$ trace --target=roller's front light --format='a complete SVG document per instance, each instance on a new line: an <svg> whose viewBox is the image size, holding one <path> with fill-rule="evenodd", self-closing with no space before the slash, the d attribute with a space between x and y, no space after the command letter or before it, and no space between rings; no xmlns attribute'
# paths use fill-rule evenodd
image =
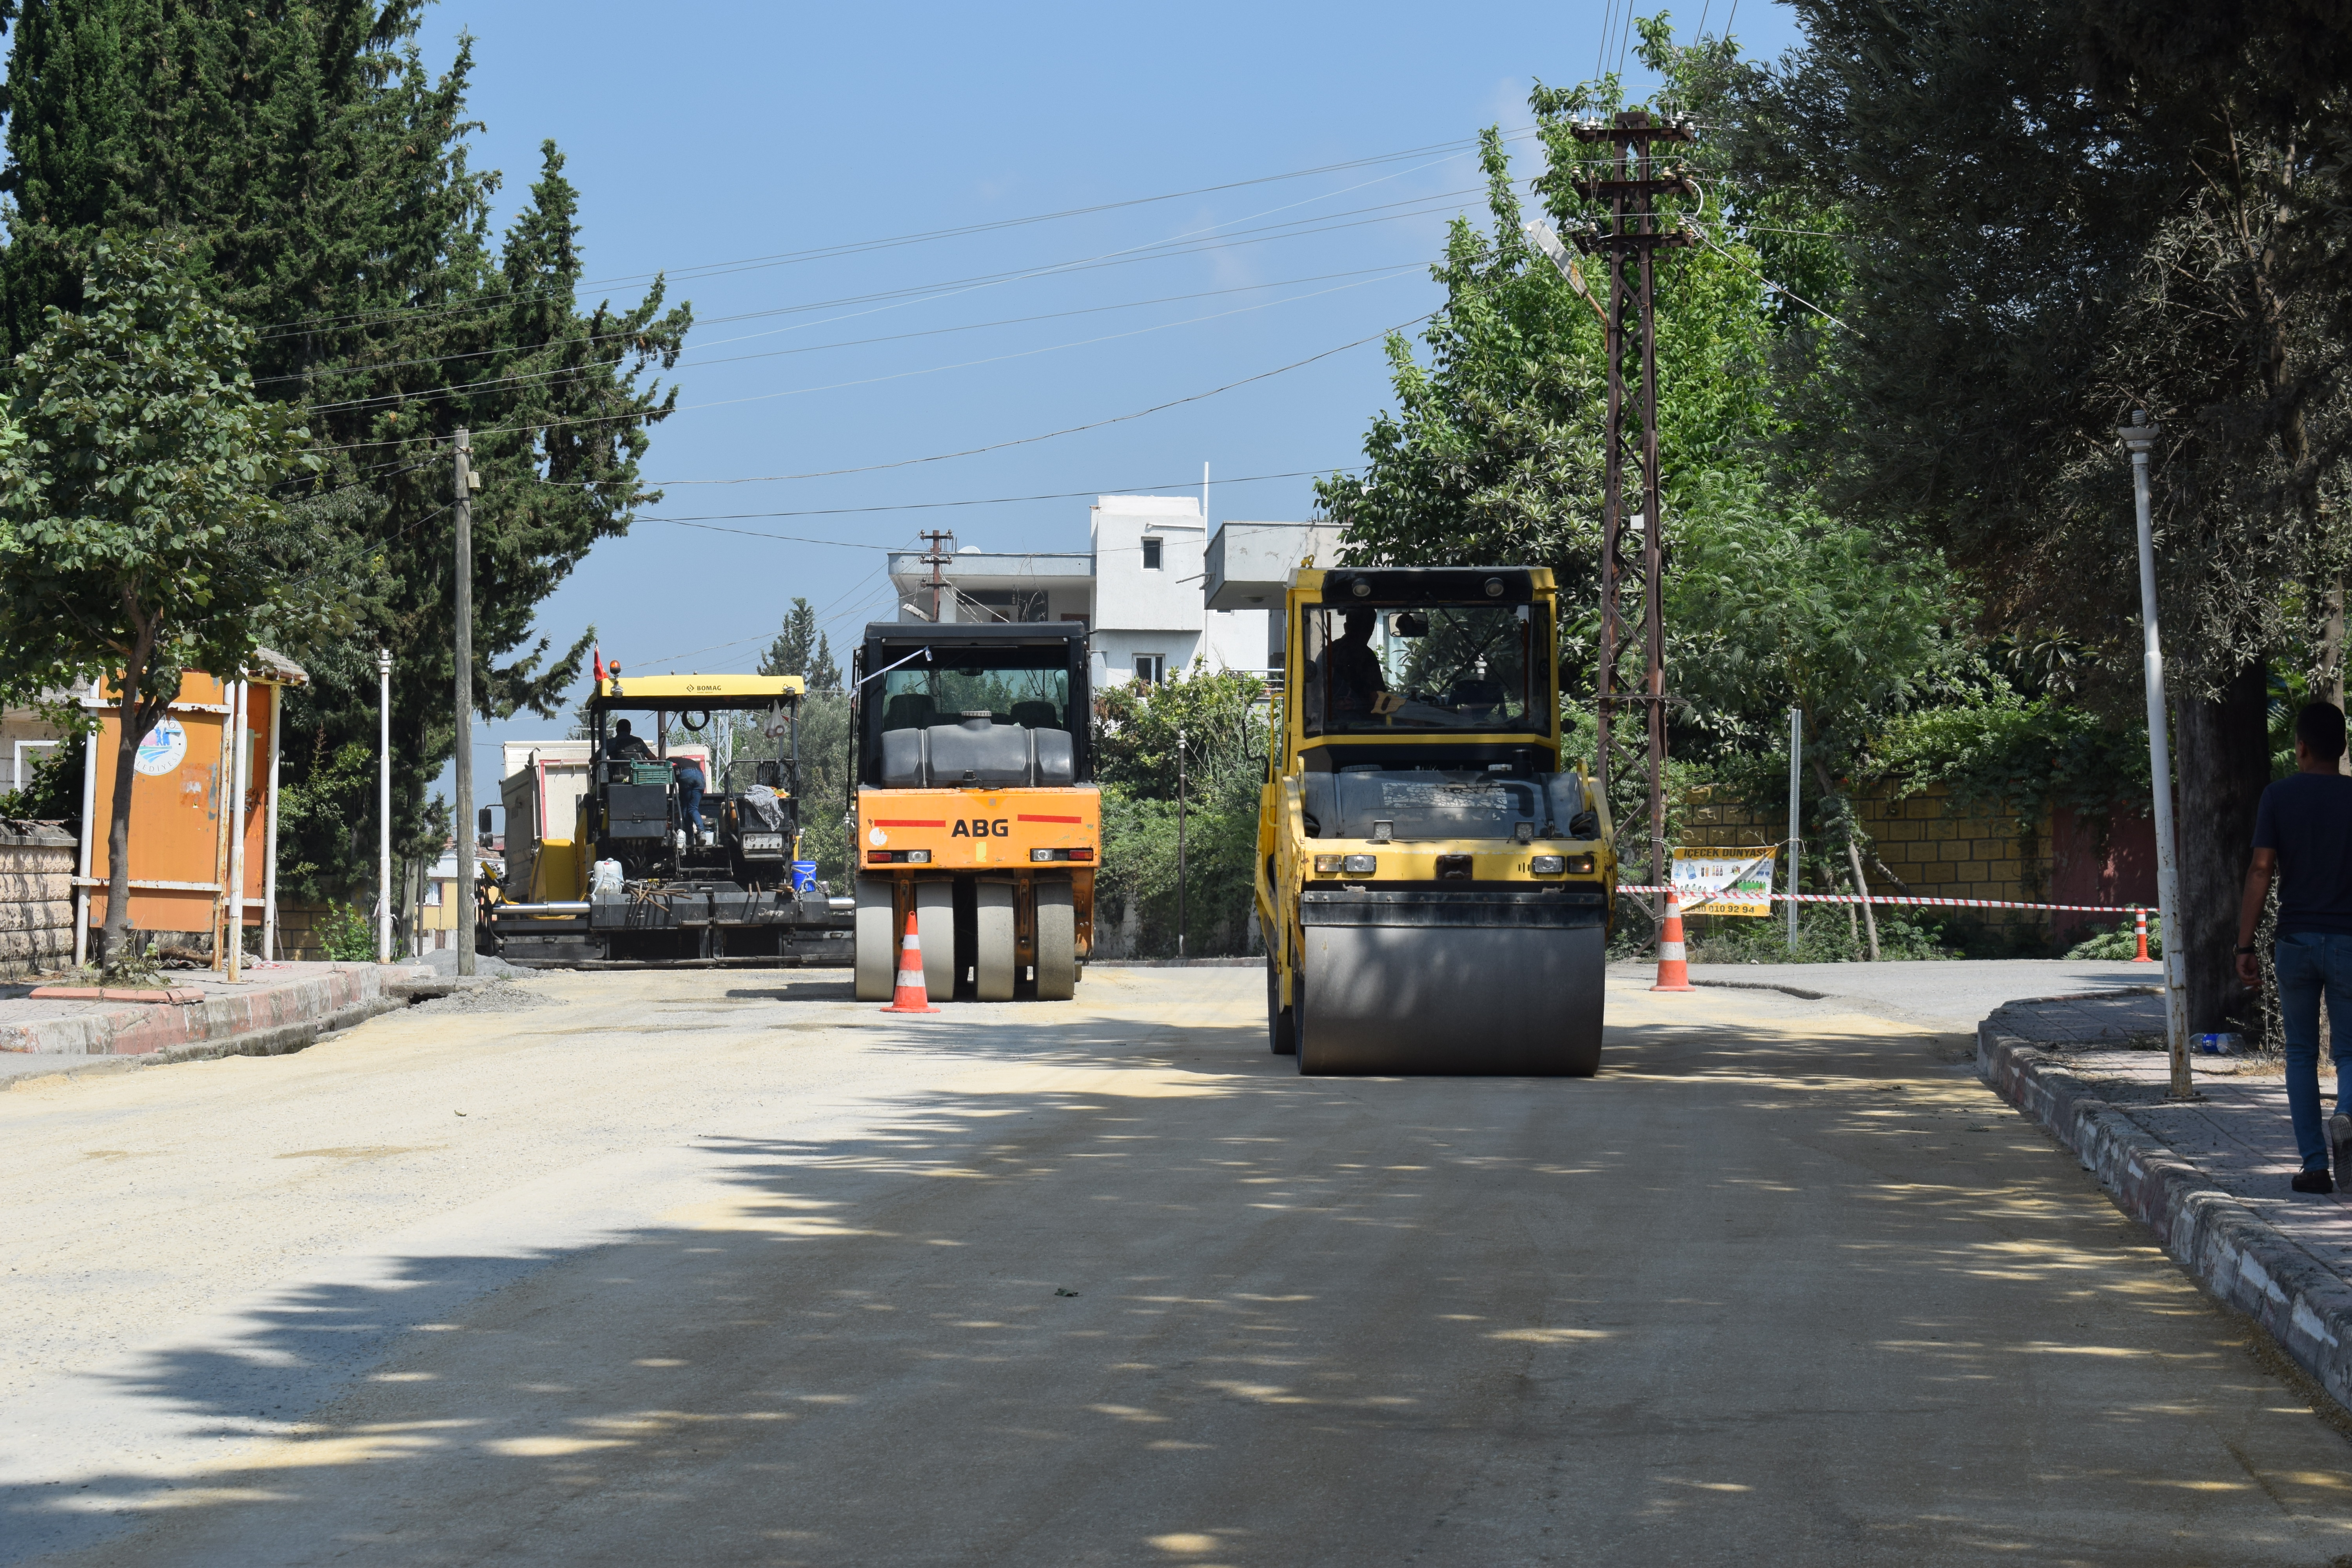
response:
<svg viewBox="0 0 2352 1568"><path fill-rule="evenodd" d="M1376 873L1378 865L1378 857L1370 854L1351 854L1344 857L1343 868L1346 873L1351 875L1370 875Z"/></svg>
<svg viewBox="0 0 2352 1568"><path fill-rule="evenodd" d="M1558 875L1565 871L1565 861L1563 857L1556 855L1537 855L1531 857L1528 865L1529 872L1536 875Z"/></svg>
<svg viewBox="0 0 2352 1568"><path fill-rule="evenodd" d="M1337 875L1341 871L1343 857L1337 855L1317 855L1314 858L1314 869L1317 875Z"/></svg>

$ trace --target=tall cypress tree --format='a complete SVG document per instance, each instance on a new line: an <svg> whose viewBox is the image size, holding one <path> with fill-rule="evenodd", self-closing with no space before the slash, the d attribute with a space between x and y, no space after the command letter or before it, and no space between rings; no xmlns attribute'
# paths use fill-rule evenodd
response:
<svg viewBox="0 0 2352 1568"><path fill-rule="evenodd" d="M344 892L367 881L373 837L372 795L358 760L375 745L375 647L394 655L395 832L406 853L436 849L443 826L428 818L423 792L453 750L450 436L462 426L475 436L475 689L484 717L553 711L578 673L587 639L557 651L533 631L536 608L599 539L624 531L645 492L636 462L674 399L639 385L640 372L674 363L691 313L665 308L659 281L635 306L580 308L573 296L583 273L574 193L551 142L526 206L494 241L488 211L500 177L467 161L469 41L446 74L427 71L415 41L420 0L275 0L247 7L183 0L32 0L14 18L6 130L9 244L0 253L0 331L13 355L38 333L45 308L78 309L84 262L101 228L170 230L199 258L217 300L258 334L252 373L262 395L299 404L326 466L302 502L343 542L317 563L355 586L366 607L362 633L298 650L316 679L289 708L287 856L296 893Z"/></svg>

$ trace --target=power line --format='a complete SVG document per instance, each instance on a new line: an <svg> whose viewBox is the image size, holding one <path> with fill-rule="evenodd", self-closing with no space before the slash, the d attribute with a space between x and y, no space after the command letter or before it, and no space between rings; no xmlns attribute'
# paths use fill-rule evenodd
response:
<svg viewBox="0 0 2352 1568"><path fill-rule="evenodd" d="M1196 479L1167 484L1114 487L1097 486L1077 491L910 503L681 516L643 513L638 520L685 524L772 518L848 515L1016 503L1096 496L1192 489L1200 483ZM1319 476L1331 472L1350 471L1362 465L1342 465L1335 468L1216 479L1221 486ZM848 548L896 549L857 542L795 538L796 542L832 544ZM792 536L761 534L755 537L788 538Z"/></svg>
<svg viewBox="0 0 2352 1568"><path fill-rule="evenodd" d="M777 330L781 331L795 331L872 314L906 304L919 304L953 297L1004 283L1053 275L1057 276L1148 260L1164 259L1386 222L1400 221L1443 210L1458 197L1479 194L1485 187L1466 187L1461 190L1415 197L1402 202L1378 205L1325 217L1349 217L1367 213L1387 213L1388 216L1339 223L1318 220L1303 228L1297 223L1270 226L1269 231L1244 231L1244 236L1149 254L1110 253L1116 259L1094 259L1078 263L1057 264L1043 268L987 275L940 284L929 284L816 303L784 307L717 319L721 321L749 320L842 305L885 301L875 310L858 311ZM345 371L358 374L379 368L362 363L315 367L294 377L275 377L270 379L295 379ZM404 362L408 363L439 363L441 359L478 357L478 351L462 354ZM562 342L556 340L527 349L479 352L528 353ZM613 337L635 336L629 333L613 333L576 341L586 342L605 341ZM724 342L741 342L775 333L749 334ZM410 396L437 395L442 389L423 389ZM1396 208L1413 208L1410 211L1392 211Z"/></svg>
<svg viewBox="0 0 2352 1568"><path fill-rule="evenodd" d="M897 462L777 478L814 478L875 471L973 455L1028 444L1137 419L1172 407L1192 403L1299 368L1358 346L1381 340L1427 317L1425 313L1399 325L1255 375L1130 413L1075 426L951 453ZM530 431L617 420L667 416L671 413L739 405L824 389L815 388L722 400L675 409L639 409L621 414L584 416L476 430L471 434L478 436ZM325 452L357 449L383 443L364 442L311 449Z"/></svg>
<svg viewBox="0 0 2352 1568"><path fill-rule="evenodd" d="M1401 269L1393 267L1376 267L1222 289L938 328L816 346L822 348L857 346L1051 320L1289 286ZM362 374L531 352L537 348L585 344L634 338L642 334L635 331L615 331L611 332L584 334L579 339L555 340L527 349L499 347L397 360L315 366L257 379L252 384L257 386L339 374ZM772 331L744 334L681 347L682 355L776 334ZM710 319L696 325L722 324L729 321L764 318L782 311L823 308L822 305L791 307ZM813 348L780 352L795 353L817 352ZM699 361L701 365L732 361Z"/></svg>
<svg viewBox="0 0 2352 1568"><path fill-rule="evenodd" d="M1384 279L1371 279L1175 321L1159 323L1132 330L947 364L899 372L762 395L777 397L842 389L988 364L1152 333L1293 303L1366 286ZM340 404L312 405L314 411L341 411L425 401L428 397L449 395L467 396L496 389L499 383L426 390L416 394L392 394ZM527 379L541 379L576 372L579 367L564 367ZM706 363L724 363L774 356L762 353ZM775 353L787 353L810 351L789 350Z"/></svg>
<svg viewBox="0 0 2352 1568"><path fill-rule="evenodd" d="M1427 147L1299 171L1023 218L928 231L877 240L855 242L765 257L575 282L572 291L656 278L691 280L742 270L862 254L876 249L939 240L1258 184L1396 162L1431 152L1458 149L1421 167L1427 167L1475 153L1478 142L1474 138L1431 144ZM300 331L416 316L445 315L540 291L507 290L446 305L404 307L298 318L260 329L265 341ZM1409 169L1188 233L1201 234L1418 172ZM1187 237L1179 235L1152 244L1164 245ZM1532 131L1515 133L1506 140L1525 139Z"/></svg>

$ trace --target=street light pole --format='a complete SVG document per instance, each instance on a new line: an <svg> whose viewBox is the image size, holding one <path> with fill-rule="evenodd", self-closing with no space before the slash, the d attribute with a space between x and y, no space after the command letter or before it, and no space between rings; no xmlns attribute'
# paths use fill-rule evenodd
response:
<svg viewBox="0 0 2352 1568"><path fill-rule="evenodd" d="M2134 424L2116 431L2132 456L2143 629L2144 680L2158 868L2158 888L2170 1079L2168 1097L2175 1100L2195 1099L2188 1046L2188 1024L2179 905L2179 881L2167 721L2168 713L2160 646L2148 474L2149 454L2160 428L2149 422L2145 410L2134 410Z"/></svg>
<svg viewBox="0 0 2352 1568"><path fill-rule="evenodd" d="M1178 911L1177 956L1180 961L1185 959L1186 913L1186 877L1185 839L1186 808L1184 732L1180 725L1177 733L1179 783L1178 860Z"/></svg>
<svg viewBox="0 0 2352 1568"><path fill-rule="evenodd" d="M455 712L456 880L457 973L470 976L478 972L475 952L475 875L471 731L472 689L472 583L471 494L479 483L469 468L469 431L460 426L454 441L455 531Z"/></svg>
<svg viewBox="0 0 2352 1568"><path fill-rule="evenodd" d="M1802 708L1793 707L1790 710L1790 790L1787 889L1791 896L1788 905L1788 947L1793 955L1799 943L1800 907L1795 896L1800 890L1801 758L1803 729Z"/></svg>
<svg viewBox="0 0 2352 1568"><path fill-rule="evenodd" d="M391 871L391 698L390 677L393 659L388 650L380 649L377 656L380 684L379 839L378 962L389 963L392 956L393 913Z"/></svg>

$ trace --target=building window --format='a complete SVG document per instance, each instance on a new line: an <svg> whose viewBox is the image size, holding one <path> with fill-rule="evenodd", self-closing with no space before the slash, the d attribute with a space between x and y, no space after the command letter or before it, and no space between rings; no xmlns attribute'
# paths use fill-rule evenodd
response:
<svg viewBox="0 0 2352 1568"><path fill-rule="evenodd" d="M1141 542L1143 568L1147 570L1160 570L1162 566L1162 539L1155 537L1145 537Z"/></svg>
<svg viewBox="0 0 2352 1568"><path fill-rule="evenodd" d="M1156 686L1164 680L1164 656L1158 654L1137 654L1134 658L1135 679L1139 684Z"/></svg>

